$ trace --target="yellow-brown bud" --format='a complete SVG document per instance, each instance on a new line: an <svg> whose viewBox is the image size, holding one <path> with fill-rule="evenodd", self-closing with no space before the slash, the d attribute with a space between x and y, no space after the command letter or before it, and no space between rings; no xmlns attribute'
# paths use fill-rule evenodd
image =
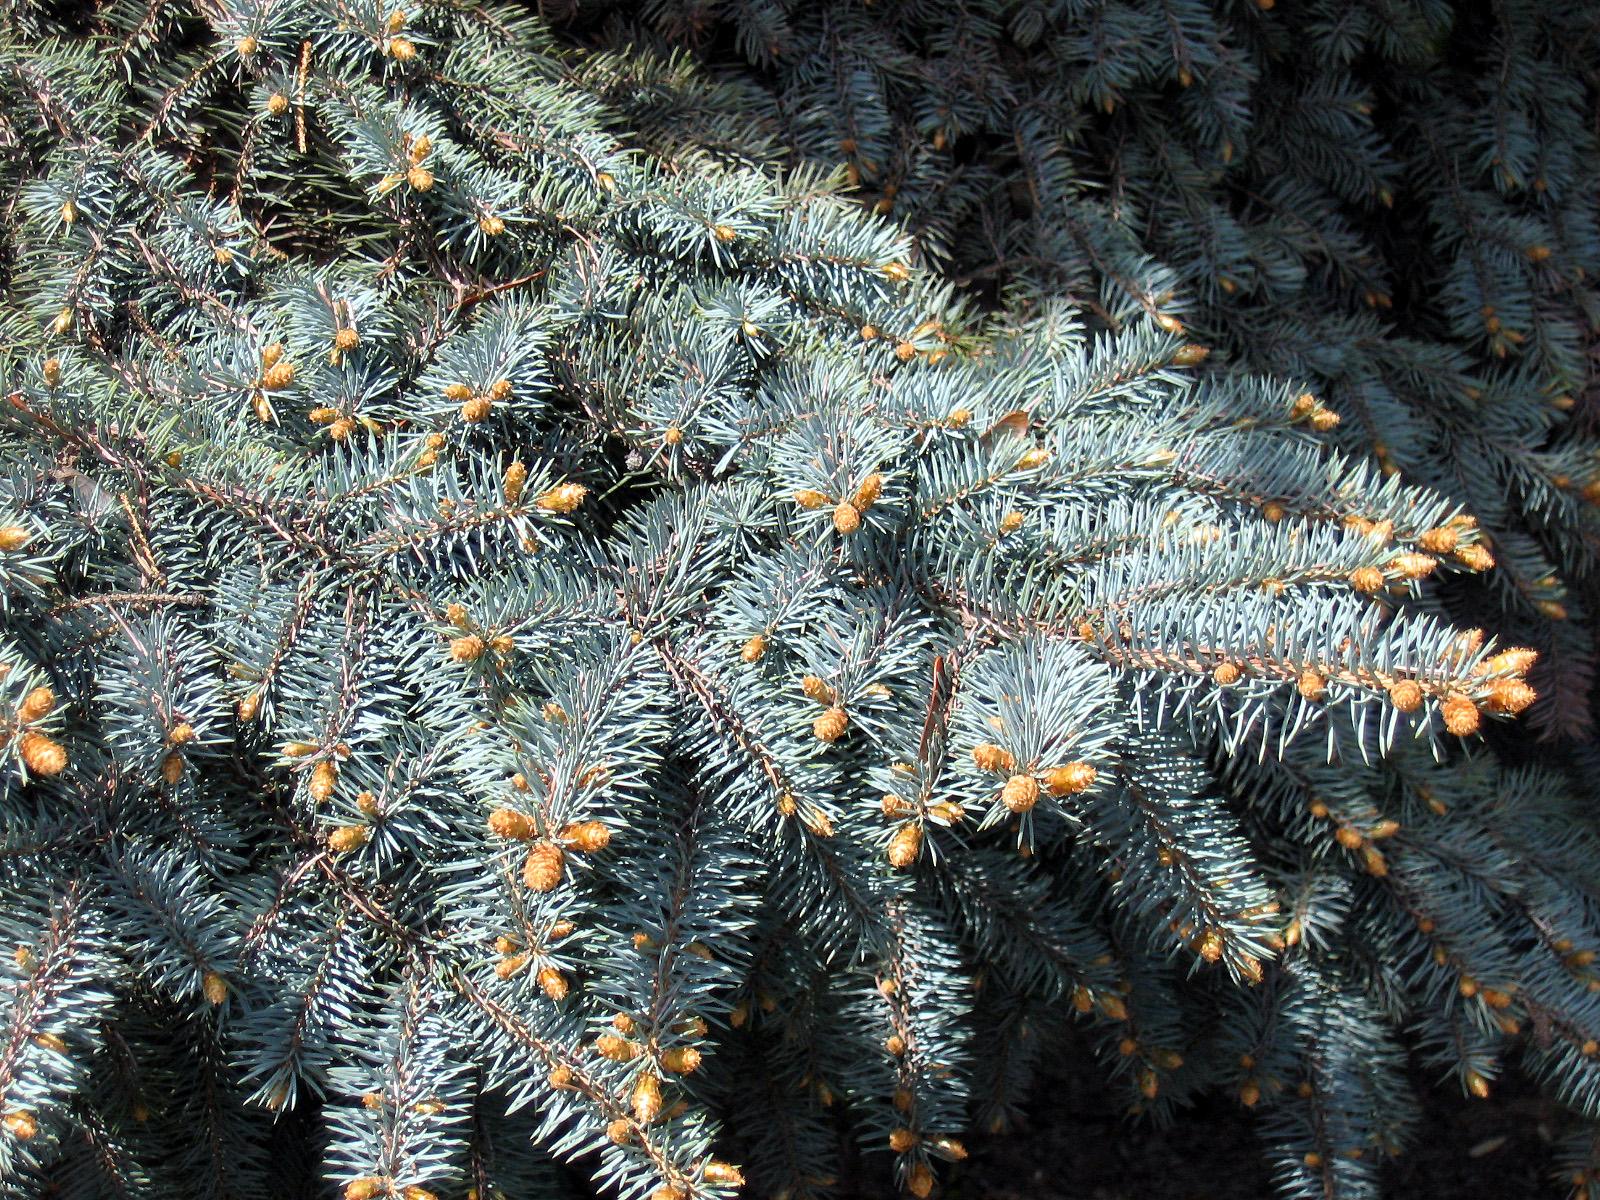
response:
<svg viewBox="0 0 1600 1200"><path fill-rule="evenodd" d="M552 966L546 966L537 973L536 979L541 989L548 998L557 1002L564 1000L570 992L569 983L560 970Z"/></svg>
<svg viewBox="0 0 1600 1200"><path fill-rule="evenodd" d="M738 1166L716 1160L710 1160L705 1165L703 1176L706 1181L715 1184L734 1187L743 1187L745 1180Z"/></svg>
<svg viewBox="0 0 1600 1200"><path fill-rule="evenodd" d="M849 723L847 714L843 708L833 706L816 718L813 724L813 733L818 740L830 743L837 741L845 734Z"/></svg>
<svg viewBox="0 0 1600 1200"><path fill-rule="evenodd" d="M1051 769L1046 776L1047 787L1053 796L1063 796L1081 793L1093 785L1097 777L1097 769L1087 762L1075 762Z"/></svg>
<svg viewBox="0 0 1600 1200"><path fill-rule="evenodd" d="M219 1006L227 1000L229 994L226 981L220 974L214 971L209 971L204 974L202 982L202 989L207 1002L214 1006Z"/></svg>
<svg viewBox="0 0 1600 1200"><path fill-rule="evenodd" d="M1408 713L1416 710L1423 702L1424 694L1419 684L1412 680L1400 680L1389 685L1388 690L1390 701L1397 710Z"/></svg>
<svg viewBox="0 0 1600 1200"><path fill-rule="evenodd" d="M39 777L48 778L60 775L68 765L69 760L65 748L50 738L35 731L23 732L18 741L19 755L28 772Z"/></svg>
<svg viewBox="0 0 1600 1200"><path fill-rule="evenodd" d="M551 513L566 514L573 512L582 504L588 492L584 485L569 482L557 485L541 494L536 502L540 509Z"/></svg>
<svg viewBox="0 0 1600 1200"><path fill-rule="evenodd" d="M313 769L308 787L308 793L313 801L320 804L327 801L332 795L336 787L338 776L338 767L332 759L323 759Z"/></svg>
<svg viewBox="0 0 1600 1200"><path fill-rule="evenodd" d="M19 705L17 711L17 719L24 724L36 721L49 714L55 706L56 697L52 688L42 685L29 691Z"/></svg>
<svg viewBox="0 0 1600 1200"><path fill-rule="evenodd" d="M560 836L562 841L583 853L594 853L603 850L610 844L611 832L608 826L599 820L589 820L581 822L569 824L562 829Z"/></svg>
<svg viewBox="0 0 1600 1200"><path fill-rule="evenodd" d="M802 677L801 688L806 697L819 704L831 704L834 697L833 689L819 676L809 674Z"/></svg>
<svg viewBox="0 0 1600 1200"><path fill-rule="evenodd" d="M504 838L516 840L529 840L536 835L535 822L527 815L511 808L500 808L492 812L488 820L488 828L495 835Z"/></svg>
<svg viewBox="0 0 1600 1200"><path fill-rule="evenodd" d="M1018 470L1031 470L1042 466L1050 460L1051 454L1048 449L1041 447L1034 447L1021 455L1016 464Z"/></svg>
<svg viewBox="0 0 1600 1200"><path fill-rule="evenodd" d="M280 390L287 387L293 382L296 372L292 363L280 361L267 368L261 376L260 385L264 390Z"/></svg>
<svg viewBox="0 0 1600 1200"><path fill-rule="evenodd" d="M350 853L363 847L370 838L370 828L365 825L351 825L333 828L328 835L328 843L331 850L338 854Z"/></svg>
<svg viewBox="0 0 1600 1200"><path fill-rule="evenodd" d="M1037 804L1040 790L1038 782L1031 775L1017 774L1008 779L1001 792L1001 801L1010 812L1018 814L1028 812Z"/></svg>
<svg viewBox="0 0 1600 1200"><path fill-rule="evenodd" d="M864 511L870 508L881 495L883 483L882 475L873 472L865 478L850 502L857 510Z"/></svg>
<svg viewBox="0 0 1600 1200"><path fill-rule="evenodd" d="M1297 682L1297 690L1302 697L1311 701L1320 701L1326 694L1326 688L1327 682L1324 676L1312 668L1306 668L1300 675Z"/></svg>
<svg viewBox="0 0 1600 1200"><path fill-rule="evenodd" d="M1458 530L1449 526L1441 526L1424 531L1417 539L1417 544L1421 549L1434 554L1450 553L1456 549L1459 539Z"/></svg>
<svg viewBox="0 0 1600 1200"><path fill-rule="evenodd" d="M630 1100L630 1105L636 1119L642 1124L651 1124L661 1115L663 1100L659 1081L653 1073L647 1070L641 1073L634 1087Z"/></svg>
<svg viewBox="0 0 1600 1200"><path fill-rule="evenodd" d="M698 1049L693 1046L668 1048L660 1056L660 1063L665 1070L677 1074L688 1074L697 1071L702 1062L702 1055Z"/></svg>
<svg viewBox="0 0 1600 1200"><path fill-rule="evenodd" d="M888 862L897 869L906 869L913 865L919 856L923 838L922 828L912 821L900 826L891 839L887 852Z"/></svg>
<svg viewBox="0 0 1600 1200"><path fill-rule="evenodd" d="M530 848L523 870L523 882L532 892L547 893L556 889L562 881L564 870L564 852L559 845L551 841L541 841Z"/></svg>
<svg viewBox="0 0 1600 1200"><path fill-rule="evenodd" d="M1415 553L1406 553L1397 556L1389 565L1407 579L1419 580L1431 574L1438 565L1437 560L1428 555Z"/></svg>
<svg viewBox="0 0 1600 1200"><path fill-rule="evenodd" d="M1445 726L1448 732L1457 736L1468 736L1478 731L1481 721L1479 710L1472 700L1461 696L1454 696L1444 700L1441 710Z"/></svg>
<svg viewBox="0 0 1600 1200"><path fill-rule="evenodd" d="M1508 679L1495 682L1485 705L1492 711L1509 714L1520 713L1532 704L1537 697L1536 691L1522 680Z"/></svg>
<svg viewBox="0 0 1600 1200"><path fill-rule="evenodd" d="M1353 589L1363 594L1374 594L1383 589L1385 581L1382 571L1377 568L1371 566L1358 568L1350 573L1349 581Z"/></svg>
<svg viewBox="0 0 1600 1200"><path fill-rule="evenodd" d="M979 743L972 751L974 762L980 770L995 772L1011 772L1015 765L1014 756L1008 751L997 745L990 743Z"/></svg>

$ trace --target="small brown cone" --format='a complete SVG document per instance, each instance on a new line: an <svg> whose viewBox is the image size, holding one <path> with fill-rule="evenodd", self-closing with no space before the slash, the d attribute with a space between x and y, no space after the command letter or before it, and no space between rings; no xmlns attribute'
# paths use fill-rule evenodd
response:
<svg viewBox="0 0 1600 1200"><path fill-rule="evenodd" d="M349 853L359 849L366 844L370 836L370 829L364 825L349 825L335 828L328 833L328 843L331 850L338 854Z"/></svg>
<svg viewBox="0 0 1600 1200"><path fill-rule="evenodd" d="M1446 729L1453 735L1465 737L1477 732L1480 726L1481 718L1478 708L1470 699L1460 696L1454 696L1444 701L1441 709Z"/></svg>
<svg viewBox="0 0 1600 1200"><path fill-rule="evenodd" d="M524 864L523 875L524 884L531 890L538 893L547 893L556 889L562 881L564 868L564 853L559 845L550 841L541 841L531 848Z"/></svg>
<svg viewBox="0 0 1600 1200"><path fill-rule="evenodd" d="M804 694L813 701L820 704L831 705L834 697L833 689L819 676L808 674L801 679L801 687Z"/></svg>
<svg viewBox="0 0 1600 1200"><path fill-rule="evenodd" d="M17 709L18 720L22 723L30 723L36 721L49 714L55 706L56 698L54 690L47 686L40 686L29 691Z"/></svg>
<svg viewBox="0 0 1600 1200"><path fill-rule="evenodd" d="M861 515L860 510L850 503L841 503L835 507L832 518L834 529L842 535L848 535L857 531L861 525Z"/></svg>
<svg viewBox="0 0 1600 1200"><path fill-rule="evenodd" d="M1038 782L1030 775L1017 774L1011 777L1004 786L1001 793L1001 801L1010 812L1019 814L1030 811L1038 802L1040 790Z"/></svg>
<svg viewBox="0 0 1600 1200"><path fill-rule="evenodd" d="M211 1005L216 1006L223 1004L228 999L228 989L225 979L215 971L205 972L202 982L205 998Z"/></svg>
<svg viewBox="0 0 1600 1200"><path fill-rule="evenodd" d="M1510 714L1520 713L1532 704L1538 695L1533 688L1520 680L1507 679L1498 681L1493 685L1487 705L1492 711Z"/></svg>
<svg viewBox="0 0 1600 1200"><path fill-rule="evenodd" d="M1536 650L1523 647L1513 647L1494 655L1486 661L1485 665L1490 673L1509 673L1524 676L1536 663L1539 656Z"/></svg>
<svg viewBox="0 0 1600 1200"><path fill-rule="evenodd" d="M553 1001L558 1002L565 999L569 993L569 985L566 978L560 970L552 966L546 966L537 973L537 982L547 997Z"/></svg>
<svg viewBox="0 0 1600 1200"><path fill-rule="evenodd" d="M641 1073L634 1087L630 1100L630 1106L637 1120L642 1124L652 1124L659 1116L664 1105L659 1080L651 1071L647 1070Z"/></svg>
<svg viewBox="0 0 1600 1200"><path fill-rule="evenodd" d="M1423 702L1424 694L1419 684L1412 680L1399 680L1389 686L1388 690L1390 701L1397 710L1408 713L1417 710Z"/></svg>
<svg viewBox="0 0 1600 1200"><path fill-rule="evenodd" d="M1405 553L1398 556L1389 564L1407 579L1419 580L1428 576L1435 570L1438 564L1437 560L1427 554L1413 553Z"/></svg>
<svg viewBox="0 0 1600 1200"><path fill-rule="evenodd" d="M1418 537L1417 544L1423 550L1435 554L1445 554L1455 550L1459 539L1458 530L1448 526L1442 526L1425 531Z"/></svg>
<svg viewBox="0 0 1600 1200"><path fill-rule="evenodd" d="M704 1179L708 1182L724 1186L739 1187L743 1186L745 1179L739 1168L732 1164L716 1160L711 1160L706 1163L704 1170Z"/></svg>
<svg viewBox="0 0 1600 1200"><path fill-rule="evenodd" d="M661 1054L660 1061L663 1069L676 1074L687 1074L695 1072L700 1066L703 1060L700 1051L693 1046L669 1048Z"/></svg>
<svg viewBox="0 0 1600 1200"><path fill-rule="evenodd" d="M561 483L541 494L536 501L537 506L544 511L560 514L567 514L573 512L581 505L588 493L588 489L584 485L573 483Z"/></svg>
<svg viewBox="0 0 1600 1200"><path fill-rule="evenodd" d="M893 836L888 846L887 857L891 865L899 869L906 869L916 862L920 852L923 836L921 827L917 823L909 822L900 826Z"/></svg>
<svg viewBox="0 0 1600 1200"><path fill-rule="evenodd" d="M829 743L839 740L846 732L849 724L848 716L843 708L833 707L817 717L813 724L813 734L819 740Z"/></svg>
<svg viewBox="0 0 1600 1200"><path fill-rule="evenodd" d="M327 801L332 795L336 787L338 778L338 768L332 759L324 759L314 767L308 787L309 794L313 801L320 804Z"/></svg>
<svg viewBox="0 0 1600 1200"><path fill-rule="evenodd" d="M488 822L489 831L499 837L515 840L529 840L535 836L536 830L533 820L525 814L511 808L500 808L491 813Z"/></svg>
<svg viewBox="0 0 1600 1200"><path fill-rule="evenodd" d="M997 745L990 743L981 743L973 748L973 757L975 765L981 770L993 772L1009 772L1014 769L1015 761L1014 756L1008 751Z"/></svg>
<svg viewBox="0 0 1600 1200"><path fill-rule="evenodd" d="M1050 770L1046 776L1047 787L1053 796L1063 796L1077 794L1086 790L1094 784L1098 774L1095 767L1085 762L1074 762Z"/></svg>
<svg viewBox="0 0 1600 1200"><path fill-rule="evenodd" d="M874 473L867 476L851 500L851 505L858 510L864 511L871 507L881 495L883 480L880 474Z"/></svg>
<svg viewBox="0 0 1600 1200"><path fill-rule="evenodd" d="M606 849L611 839L611 831L607 825L597 819L569 824L563 828L560 835L562 842L583 853L593 853Z"/></svg>
<svg viewBox="0 0 1600 1200"><path fill-rule="evenodd" d="M19 753L23 763L30 774L43 778L49 778L61 774L67 767L69 760L66 750L61 745L45 735L33 731L23 732L18 742Z"/></svg>
<svg viewBox="0 0 1600 1200"><path fill-rule="evenodd" d="M1383 589L1385 581L1382 571L1374 567L1363 567L1350 572L1349 581L1353 589L1360 593L1369 595L1377 593Z"/></svg>

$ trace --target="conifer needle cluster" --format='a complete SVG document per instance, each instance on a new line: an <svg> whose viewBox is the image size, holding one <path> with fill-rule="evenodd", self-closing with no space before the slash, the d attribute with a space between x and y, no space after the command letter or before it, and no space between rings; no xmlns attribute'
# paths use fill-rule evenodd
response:
<svg viewBox="0 0 1600 1200"><path fill-rule="evenodd" d="M846 1159L919 1200L938 1193L971 1137L1015 1127L1039 1069L1066 1052L1147 1123L1220 1101L1251 1113L1284 1197L1369 1197L1416 1132L1418 1082L1487 1098L1506 1070L1528 1073L1573 1114L1555 1166L1578 1192L1600 1194L1600 917L1595 830L1569 770L1506 753L1528 731L1554 641L1521 618L1539 543L1582 561L1588 526L1527 482L1546 464L1589 459L1525 409L1558 369L1585 387L1591 159L1501 161L1555 208L1525 309L1498 299L1484 376L1430 326L1409 338L1339 314L1346 291L1383 275L1296 187L1349 168L1305 121L1346 101L1338 60L1428 61L1410 82L1447 110L1462 89L1405 24L1320 33L1305 109L1241 160L1282 183L1277 223L1239 220L1241 262L1213 292L1128 239L1229 187L1179 144L1213 109L1151 126L1168 85L1223 106L1286 70L1271 7L1191 3L1159 38L1144 7L980 5L958 11L989 40L936 49L933 8L728 6L743 69L653 5L656 32L513 4L205 0L192 6L13 4L0 41L0 878L0 1187L6 1195L455 1200L591 1194L658 1200L836 1195ZM895 82L877 111L853 107L843 165L794 130L830 120L841 27L905 38L929 59L877 58ZM939 225L990 229L1008 261L1041 229L1038 264L987 288ZM1546 36L1528 55L1552 113L1584 104L1585 77ZM1124 133L1128 193L1087 194L1073 163ZM1399 437L1414 400L1471 389L1483 408L1439 410L1437 429ZM1068 38L1106 77L1049 92ZM1008 160L996 124L1006 108L1044 114ZM1080 140L1055 123L1088 97L1107 121ZM1116 64L1160 46L1179 51L1173 78ZM1439 205L1462 194L1411 163L1408 186ZM661 31L695 42L707 64L650 44ZM1446 37L1443 5L1408 17ZM1489 243L1439 235L1459 259Z"/></svg>

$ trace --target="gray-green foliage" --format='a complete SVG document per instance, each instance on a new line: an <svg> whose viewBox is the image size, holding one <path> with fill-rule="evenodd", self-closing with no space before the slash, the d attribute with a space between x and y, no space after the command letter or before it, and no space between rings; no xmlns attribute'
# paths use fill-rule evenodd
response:
<svg viewBox="0 0 1600 1200"><path fill-rule="evenodd" d="M1514 0L1489 6L1443 0L1284 0L964 0L960 4L907 0L831 6L796 0L659 0L643 6L589 0L566 9L568 23L628 20L628 33L695 50L720 63L744 59L765 103L749 107L760 134L810 161L845 165L859 203L903 220L923 254L970 285L1018 306L1073 298L1113 325L1152 314L1180 322L1232 369L1300 379L1347 419L1329 438L1384 471L1437 490L1473 512L1492 535L1500 568L1478 586L1446 588L1451 608L1469 624L1488 622L1542 651L1530 724L1545 740L1585 739L1592 729L1597 510L1594 353L1600 249L1600 146L1595 137L1600 37L1590 5Z"/></svg>
<svg viewBox="0 0 1600 1200"><path fill-rule="evenodd" d="M1195 371L1199 351L1124 296L1111 322L1064 301L986 311L922 268L899 226L859 214L836 177L785 163L733 116L753 93L644 51L574 52L521 9L438 3L412 10L287 3L51 13L17 6L0 41L6 197L0 497L3 929L8 946L0 1177L9 1195L376 1196L561 1195L575 1159L604 1190L667 1197L829 1193L847 1130L883 1178L925 1196L968 1126L1004 1127L1050 1041L1078 1023L1118 1095L1159 1118L1208 1093L1257 1106L1286 1195L1364 1195L1413 1122L1405 1053L1479 1091L1519 1049L1576 1111L1600 1105L1584 1042L1600 1033L1585 947L1596 943L1592 836L1551 774L1497 767L1475 731L1526 706L1525 657L1449 624L1431 581L1484 566L1470 513L1321 444L1326 411L1294 380Z"/></svg>

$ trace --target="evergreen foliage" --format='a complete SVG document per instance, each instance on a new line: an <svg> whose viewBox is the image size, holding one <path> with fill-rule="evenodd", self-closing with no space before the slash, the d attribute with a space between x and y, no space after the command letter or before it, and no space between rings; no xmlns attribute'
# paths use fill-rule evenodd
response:
<svg viewBox="0 0 1600 1200"><path fill-rule="evenodd" d="M0 268L1 937L8 949L0 1078L0 1184L8 1195L523 1199L592 1188L630 1200L833 1194L851 1143L882 1180L926 1198L969 1129L1006 1129L1044 1058L1073 1031L1132 1111L1159 1122L1220 1097L1252 1109L1285 1197L1367 1197L1415 1130L1417 1082L1483 1095L1516 1064L1573 1110L1561 1178L1600 1196L1600 985L1595 832L1566 771L1496 752L1529 724L1536 640L1561 659L1549 732L1580 733L1585 648L1552 571L1582 576L1593 519L1547 478L1592 469L1550 396L1586 397L1594 172L1579 18L1507 8L1492 112L1528 107L1500 163L1479 162L1478 75L1447 69L1449 10L1401 5L1350 30L1331 1L1282 16L1239 4L1173 4L1169 31L1145 5L968 6L942 42L946 6L646 8L656 33L498 4L206 0L190 9L113 0L92 10L13 2L0 38ZM861 212L865 164L834 165L839 129L899 187L891 212ZM650 38L718 35L761 70L706 67ZM1412 310L1403 334L1344 310L1365 291ZM1251 122L1252 96L1290 81L1297 103ZM1504 317L1499 333L1471 324L1485 296ZM1397 150L1410 121L1442 148ZM1395 109L1380 137L1358 105Z"/></svg>
<svg viewBox="0 0 1600 1200"><path fill-rule="evenodd" d="M1457 502L1484 522L1499 566L1480 586L1444 590L1463 621L1492 624L1542 651L1529 727L1547 738L1587 737L1592 724L1597 472L1594 331L1600 307L1600 144L1595 140L1600 18L1593 4L1398 2L975 0L956 5L905 0L817 5L787 0L657 0L649 5L581 4L570 18L638 14L638 31L757 69L772 137L809 160L844 164L861 202L908 224L924 259L1016 306L1073 297L1111 328L1148 317L1188 331L1231 368L1304 381L1343 420L1330 441Z"/></svg>

